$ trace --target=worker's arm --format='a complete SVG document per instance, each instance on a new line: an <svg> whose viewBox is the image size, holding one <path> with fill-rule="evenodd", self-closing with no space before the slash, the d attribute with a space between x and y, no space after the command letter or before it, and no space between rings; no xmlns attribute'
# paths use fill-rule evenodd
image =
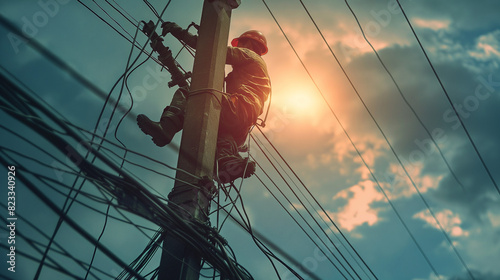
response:
<svg viewBox="0 0 500 280"><path fill-rule="evenodd" d="M236 66L244 64L249 64L254 63L257 58L256 59L257 54L253 55L253 52L247 49L236 47L228 47L227 49L226 60L226 64L230 64L231 65Z"/></svg>
<svg viewBox="0 0 500 280"><path fill-rule="evenodd" d="M168 33L171 33L174 37L183 42L189 46L193 48L196 48L197 40L197 36L192 34L175 23L173 22L164 22L161 27L162 27L162 36L164 36Z"/></svg>

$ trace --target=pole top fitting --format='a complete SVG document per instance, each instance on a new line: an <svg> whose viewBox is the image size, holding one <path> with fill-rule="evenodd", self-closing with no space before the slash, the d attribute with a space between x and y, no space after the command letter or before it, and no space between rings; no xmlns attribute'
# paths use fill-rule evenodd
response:
<svg viewBox="0 0 500 280"><path fill-rule="evenodd" d="M227 0L227 4L233 9L238 8L241 3L241 0Z"/></svg>
<svg viewBox="0 0 500 280"><path fill-rule="evenodd" d="M241 0L224 0L220 2L226 2L227 5L233 9L234 9L238 8L241 3ZM209 3L210 1L210 3L215 1L217 0L208 0Z"/></svg>

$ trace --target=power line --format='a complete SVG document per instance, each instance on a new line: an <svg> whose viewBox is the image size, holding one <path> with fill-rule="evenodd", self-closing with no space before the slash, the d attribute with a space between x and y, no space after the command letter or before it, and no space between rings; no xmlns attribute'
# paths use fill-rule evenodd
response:
<svg viewBox="0 0 500 280"><path fill-rule="evenodd" d="M124 151L128 151L128 148L127 150L124 146L123 149ZM124 161L123 162L125 161L125 155L123 158ZM101 145L98 146L101 147ZM118 138L117 140L119 141ZM238 198L238 197L237 196L237 198Z"/></svg>
<svg viewBox="0 0 500 280"><path fill-rule="evenodd" d="M51 180L53 183L61 185L61 183L54 180ZM29 173L33 174L33 172L29 170L26 170L25 173ZM128 222L128 223L133 225L137 227L136 225L131 223L129 219ZM41 175L37 175L37 177L46 177L42 175ZM105 203L109 205L112 203L107 201ZM49 188L53 188L52 185L48 185ZM98 210L94 208L90 208L94 210L94 211L98 211ZM65 196L67 195L61 192L62 195ZM101 201L97 201L102 203L104 203ZM150 237L146 235L149 239ZM10 160L12 162L13 160L14 159ZM40 179L43 181L43 179L39 178ZM117 206L112 206L115 207ZM119 210L118 208L117 210ZM104 214L103 212L102 214ZM79 277L78 279L80 279ZM88 265L87 266L88 268Z"/></svg>
<svg viewBox="0 0 500 280"><path fill-rule="evenodd" d="M321 211L328 219L345 241L346 241L350 248L362 262L365 267L369 270L371 275L376 279L378 279L377 277L368 265L343 233L327 212L324 208L319 202L302 180L286 160L283 156L277 149L275 146L266 135L259 126L258 130L277 154L294 176L299 182L300 184L306 191L313 200L317 206L321 209ZM347 249L344 244L339 238L339 242ZM353 260L354 258L357 264L357 260L353 256ZM372 174L375 180L376 180L373 174ZM361 265L358 264L361 268Z"/></svg>
<svg viewBox="0 0 500 280"><path fill-rule="evenodd" d="M497 191L500 196L500 189L493 177L478 149L463 121L456 109L456 108L449 95L436 70L420 40L414 29L403 8L398 0L396 0L406 20L424 55L431 68L445 95L449 103L458 119L464 130L471 144L481 163L484 168ZM468 269L469 276L473 277L472 273Z"/></svg>
<svg viewBox="0 0 500 280"><path fill-rule="evenodd" d="M122 37L131 43L133 42L126 36L118 30L101 16L87 5L80 0L77 0L78 2L86 8L103 22L111 28ZM134 44L135 47L140 49L140 47ZM131 35L127 33L130 37ZM112 17L111 18L114 20Z"/></svg>
<svg viewBox="0 0 500 280"><path fill-rule="evenodd" d="M96 5L114 22L126 33L131 37L132 35L116 20L105 10L94 0L91 1ZM128 19L129 18L125 17L133 25L138 27L139 24L135 24ZM111 5L108 1L105 1L109 4L114 8L116 8L115 7ZM120 14L123 16L123 15L121 12ZM133 42L132 44L134 44Z"/></svg>
<svg viewBox="0 0 500 280"><path fill-rule="evenodd" d="M92 138L96 137L107 143L119 148L129 153L133 153L149 160L150 160L174 170L179 170L164 163L160 161L151 158L147 156L125 148L117 146L116 144L95 133L96 132L92 133L77 126L73 124L66 120L62 120L65 124L77 129L82 132L89 134ZM21 81L15 77L15 76L2 66L0 65L1 69L11 76L11 78L16 80L16 82L22 85L34 96L35 96L46 106L51 108L55 114L59 113L52 107L43 99L38 96ZM174 150L178 151L178 147L174 143L168 146ZM23 117L29 118L33 118L33 116L26 115ZM89 142L88 145L92 145L95 143ZM99 147L102 147L102 141L99 145ZM4 107L4 111L9 109ZM63 116L59 114L61 118L65 118ZM19 105L23 105L21 102ZM109 92L107 95L110 96ZM109 99L112 100L112 98ZM115 105L116 107L116 102ZM60 133L63 134L65 133Z"/></svg>
<svg viewBox="0 0 500 280"><path fill-rule="evenodd" d="M333 261L314 240L311 236L306 230L288 210L284 204L280 201L270 189L262 180L257 174L256 177L261 183L268 191L278 203L292 219L306 235L311 242L321 251L333 266L342 276L344 279L348 279L344 274L339 268ZM282 191L277 184L265 170L258 162L256 162L258 167L271 182L287 201L293 207L295 207ZM343 266L343 265L328 247L317 234L303 216L299 214L302 219L317 236L323 244L329 251L336 260ZM300 212L295 208L293 209L298 213Z"/></svg>
<svg viewBox="0 0 500 280"><path fill-rule="evenodd" d="M281 248L276 244L264 235L258 231L254 228L252 228L251 232L252 233L248 232L256 237L255 238L260 240L267 245L276 252L281 255L294 265L297 267L310 277L315 280L320 280L320 278L312 271L298 262L294 257ZM249 230L243 224L244 222L225 211L228 216L238 225L245 230Z"/></svg>
<svg viewBox="0 0 500 280"><path fill-rule="evenodd" d="M67 73L77 81L94 93L99 97L106 99L108 94L103 91L90 81L75 70L64 61L50 51L44 46L35 40L25 35L14 25L10 21L0 14L0 23L16 35L20 37L24 40L31 46L45 57L50 61ZM118 109L122 112L126 112L126 109L122 106L118 104ZM118 102L112 98L109 99L112 104L117 104ZM136 117L131 115L130 117L132 118Z"/></svg>
<svg viewBox="0 0 500 280"><path fill-rule="evenodd" d="M211 229L203 225L198 225L194 226L187 224L176 214L167 208L165 208L163 203L144 189L129 175L115 166L107 159L100 154L94 149L88 147L102 162L122 176L123 179L90 165L83 160L79 163L79 167L83 169L87 175L95 178L98 186L102 188L118 197L118 201L128 208L128 210L159 224L164 227L170 223L175 224L177 229L174 235L179 238L184 239L191 244L224 275L233 278L231 275L238 275L244 279L251 279L241 266L228 258L229 257L220 250L224 247L228 245L223 242L217 241L220 237L218 234L214 234ZM8 104L2 101L3 109L32 129L51 142L59 149L66 147L71 149L69 144L55 134L46 123L33 112L32 113L37 123L32 123L31 118L18 118L14 112L6 111ZM12 103L21 98L27 99L23 103L36 106L39 111L44 114L57 125L64 127L67 136L71 137L80 142L81 139L52 114L31 98L6 80L2 80L1 85L9 85L10 87L6 92L11 95L3 96ZM124 202L128 197L122 198L128 192L130 196L138 199L140 204L149 206L141 206L136 209L130 207L135 207ZM124 193L120 194L117 190L109 189L113 186L123 188ZM49 207L52 205L50 201L46 201L47 197L39 196L43 202L47 202ZM212 245L213 240L219 242L217 248ZM79 153L73 150L70 154L74 157ZM211 240L206 240L204 236L210 236ZM148 203L142 204L144 200L148 200ZM81 233L85 236L91 238L87 234ZM99 251L104 249L99 245ZM65 216L65 221L70 218ZM110 258L114 258L105 252ZM228 269L227 264L232 267ZM134 275L138 274L128 271ZM134 194L130 194L132 190ZM38 196L38 192L34 193Z"/></svg>
<svg viewBox="0 0 500 280"><path fill-rule="evenodd" d="M274 259L281 263L282 265L299 279L304 279L280 258L275 255L268 247L269 244L272 247L277 247L272 244L266 243L268 242L263 242L259 236L254 230L251 225L249 217L243 202L243 199L240 195L240 191L236 189L237 193L237 198L240 197L241 211L236 206L236 201L231 198L225 191L225 193L235 207L230 210L235 209L239 216L241 220L237 220L231 213L224 208L220 208L226 213L227 217L231 217L238 225L248 233L249 233L253 241L260 251L264 254L271 264L275 272L278 279L282 279L272 259ZM235 188L234 183L231 183L231 188ZM305 272L309 274L306 268ZM289 259L286 254L285 258ZM296 260L291 262L296 263Z"/></svg>
<svg viewBox="0 0 500 280"><path fill-rule="evenodd" d="M396 86L398 91L402 97L405 102L411 110L422 126L430 137L434 144L437 148L440 154L447 166L455 180L459 183L463 190L465 189L463 185L459 180L446 159L444 155L429 131L422 121L418 116L413 108L409 103L403 94L399 86L396 82L393 76L383 62L378 53L373 46L369 41L366 36L357 17L347 1L347 0L344 1L353 15L361 31L364 38L371 48L376 55L378 59ZM446 237L449 243L452 247L455 253L466 270L473 280L474 278L471 272L461 255L451 241L449 237L445 234ZM444 229L439 225L443 231L444 234ZM440 80L441 87L443 85ZM435 71L433 72L437 75ZM473 141L472 143L475 147ZM479 152L476 150L477 154ZM436 218L437 223L439 223ZM488 172L489 173L488 169L486 169ZM426 54L427 60L428 58Z"/></svg>
<svg viewBox="0 0 500 280"><path fill-rule="evenodd" d="M344 278L342 279L347 279L346 275L339 268L322 248L321 246L317 244L312 237L293 215L290 212L286 207L263 181L257 174L255 176L271 195L285 211L307 237L320 251L328 260L332 265L340 274ZM257 164L264 174L279 191L281 191L277 185L268 173L263 169L261 165L257 163ZM330 251L330 252L335 259L341 264L337 257ZM290 201L287 202L291 205L293 204ZM286 197L282 192L281 194L286 198ZM315 230L310 229L315 233ZM328 250L330 249L325 245ZM353 279L352 275L349 274L351 277ZM306 224L310 225L307 222ZM297 213L298 211L295 209Z"/></svg>
<svg viewBox="0 0 500 280"><path fill-rule="evenodd" d="M406 97L403 93L399 85L396 81L394 77L387 67L374 47L368 39L355 13L349 4L347 0L344 0L346 4L353 16L356 22L359 27L361 32L364 39L371 48L374 53L388 75L391 79L401 97L416 118L420 124L424 129L437 149L451 174L463 190L465 189L462 183L454 172L445 156L429 130L425 125L414 109L409 102ZM326 45L327 45L331 52L333 52L322 33L318 27L318 30ZM303 4L303 5L305 9L305 5Z"/></svg>
<svg viewBox="0 0 500 280"><path fill-rule="evenodd" d="M256 142L257 145L272 166L278 173L278 174L282 179L294 195L299 201L299 202L304 208L309 215L318 227L321 229L320 225L309 209L302 201L286 180L281 173L276 167L274 163L271 160L268 155L263 149L260 144ZM285 195L282 190L279 189L277 185L275 185L280 192L285 198L292 207L299 215L302 219L320 240L322 243L335 258L346 272L353 278L351 274L344 265L331 250L320 237L318 233L314 231L312 227L300 213L296 207ZM336 250L344 261L354 273L359 279L360 277L357 272L347 260L343 254L331 239L325 231L321 230L321 231L326 237L330 243ZM253 140L256 141L256 138L251 134Z"/></svg>
<svg viewBox="0 0 500 280"><path fill-rule="evenodd" d="M368 169L372 178L375 182L394 212L401 223L409 235L413 242L428 264L435 274L438 275L438 274L434 266L420 245L417 241L413 233L412 233L400 214L399 213L385 191L381 186L378 180L375 176L371 169ZM359 258L363 261L364 264L370 271L375 278L378 279L371 270L370 268L359 255L357 251L351 244L348 239L344 236L342 232L333 221L326 211L316 199L312 194L310 194L317 204L320 207L324 214L336 228L338 232L339 232ZM271 146L282 159L300 182L308 192L310 192L303 182L289 165L265 134L261 130L261 132ZM359 150L356 149L357 154L366 166L367 164L359 151Z"/></svg>
<svg viewBox="0 0 500 280"><path fill-rule="evenodd" d="M330 104L326 100L326 98L309 71L302 60L293 46L293 45L289 39L281 26L267 4L265 0L262 0L263 3L272 17L275 22L285 38L301 64L313 83L325 102L329 108L331 112L341 127L347 137L350 141L353 146L356 150L368 169L369 167L366 163L349 135L337 116ZM373 276L376 278L373 272L369 269ZM349 78L346 73L347 78ZM362 262L366 265L364 261Z"/></svg>
<svg viewBox="0 0 500 280"><path fill-rule="evenodd" d="M327 102L326 98L310 73L307 68L283 30L275 17L265 1L266 0L262 0L271 15L286 39L307 73L319 92L335 118L341 127L362 160L365 165L372 174L370 167L367 165L358 149L345 129L338 118L330 104ZM405 172L406 176L407 176L426 206L434 217L438 224L439 224L426 200L425 200L416 186L413 180L409 175L406 169L402 163L399 157L388 140L380 126L373 116L363 100L359 94L356 88L343 67L334 54L333 55L344 73L350 84L359 98L367 111L376 125L391 149L393 153ZM433 266L429 261L428 264L433 270L436 275L438 275ZM442 232L447 236L443 229L442 228ZM429 259L424 255L425 260ZM421 247L417 245L419 248Z"/></svg>
<svg viewBox="0 0 500 280"><path fill-rule="evenodd" d="M98 238L97 239L98 244L104 234L107 224L109 215L109 211L111 206L111 203L109 203L106 209L104 224L103 224L101 232ZM95 246L94 249L91 260L90 261L86 274L84 278L86 280L92 268L93 263L97 252L97 246Z"/></svg>
<svg viewBox="0 0 500 280"><path fill-rule="evenodd" d="M138 21L132 16L120 5L114 0L112 0L115 5L117 5L123 12L121 11L117 8L111 3L107 0L104 1L109 5L116 11L121 15L129 22L133 25L138 25L139 23L139 21ZM131 17L134 21L134 22L130 19ZM127 15L123 14L124 11Z"/></svg>
<svg viewBox="0 0 500 280"><path fill-rule="evenodd" d="M88 179L87 177L82 176L75 172L74 174L81 178ZM10 110L9 108L3 107L2 109L6 110ZM98 146L100 148L102 148L102 141L100 145L99 143ZM94 133L90 135L94 136L96 134ZM123 150L129 150L124 147ZM77 201L75 195L74 201ZM110 205L110 202L107 202L108 206ZM51 131L52 134L55 131ZM68 126L70 125L66 123L65 125L69 125ZM30 118L33 116L29 116ZM103 138L105 137L101 138L101 139L105 139ZM63 211L65 210L63 209L62 209ZM64 133L63 131L62 133Z"/></svg>
<svg viewBox="0 0 500 280"><path fill-rule="evenodd" d="M32 192L38 196L49 208L63 217L66 223L73 228L78 232L86 239L90 242L94 244L112 260L127 270L134 275L139 279L145 279L134 271L130 270L126 264L118 257L111 251L101 244L96 241L89 233L82 228L74 221L70 218L65 215L62 215L62 210L57 207L48 197L33 184L28 180L24 176L22 173L18 173L16 177ZM10 164L2 157L0 157L0 162L5 166Z"/></svg>
<svg viewBox="0 0 500 280"><path fill-rule="evenodd" d="M54 241L54 245L58 248L53 251L73 261L82 268L82 269L89 265L88 264L76 258L72 255L61 245ZM37 236L41 236L48 240L49 236L42 231L41 229L31 222L22 214L16 213L16 215L20 221L24 224L32 228L37 232ZM16 233L20 238L24 238L31 247L41 253L38 248L44 246L41 242L28 238L28 236L21 232L16 229ZM58 270L62 273L67 273L68 271L63 268L55 259L49 256L48 259L55 265L45 264L55 270ZM20 255L30 258L38 263L40 260L28 254L24 254L23 251L19 251ZM111 278L111 275L97 268L96 269L98 272L106 276ZM0 203L1 206L7 208L7 204ZM81 279L80 277L72 276L76 279ZM97 278L94 273L91 274Z"/></svg>
<svg viewBox="0 0 500 280"><path fill-rule="evenodd" d="M64 203L63 210L64 215L67 215L73 203L76 199L86 180L85 177L82 181L73 198L70 201L70 196L74 189L79 178L79 176L77 176L74 181L71 190L66 199ZM58 232L61 225L64 217L60 217L52 235L52 237L45 251L34 278L37 280L41 272L43 266L44 260L50 249L50 246L55 237ZM94 132L97 132L99 123L105 108L113 90L113 88L108 95L102 109L95 126ZM108 130L111 124L111 121L116 110L118 106L118 103L115 103L110 119L103 134L103 138L105 137ZM85 278L86 279L91 268L97 248L95 247L94 253ZM101 233L97 241L99 241L104 231L107 220L107 213L105 219L105 224ZM132 47L127 63L126 69L128 70L128 66L132 55L133 47ZM138 25L134 37L134 42L132 42L132 46L133 46L137 36L139 27ZM89 149L85 156L85 161L87 158L91 154ZM93 164L97 157L95 155L89 164ZM123 83L122 88L119 95L118 100L119 101L121 97L123 89ZM99 152L103 139L96 150ZM131 108L125 113L124 117L130 112ZM121 76L124 80L126 72ZM165 6L164 12L168 6L170 2ZM91 141L93 141L94 137L93 135ZM109 204L108 206L107 211L109 211ZM133 62L136 62L139 57ZM64 208L68 205L65 211ZM146 47L144 46L141 51Z"/></svg>
<svg viewBox="0 0 500 280"><path fill-rule="evenodd" d="M407 171L385 134L361 97L354 85L348 77L346 72L339 61L316 23L303 2L299 0L313 23L323 39L323 40L328 47L331 53L348 79L355 92L361 101L363 105L373 120L389 146L391 150L402 167L405 173L410 180L413 186L430 213L438 225L441 231L459 259L472 278L474 279L467 265L444 229L432 210L427 201L426 201ZM374 48L366 37L357 17L347 1L347 0L344 1L355 18L358 25L359 26L364 37L389 75L406 103L411 109L429 135L430 133L411 106L409 104L401 91L394 78L387 68ZM437 144L431 136L431 138L445 161L451 172L455 177L455 179L459 182Z"/></svg>
<svg viewBox="0 0 500 280"><path fill-rule="evenodd" d="M47 50L42 46L38 43L30 38L25 37L24 34L18 31L15 27L2 17L0 17L2 19L2 23L14 32L28 40L29 43L33 46L45 56L47 57L57 65L68 72L79 81L86 86L102 97L104 97L103 91L101 91L90 82L84 78L77 72L75 71L64 62ZM108 94L107 100L111 100L111 102L115 104L115 110L117 107L118 102L114 101ZM43 265L43 261L40 262L39 271ZM122 109L122 107L118 107L118 109ZM47 246L48 249L51 246ZM37 272L37 275L39 275L39 272ZM57 227L56 229L55 234L57 231ZM69 210L69 208L65 211ZM47 250L46 253L49 251ZM83 181L82 184L83 187ZM37 276L34 277L37 278Z"/></svg>

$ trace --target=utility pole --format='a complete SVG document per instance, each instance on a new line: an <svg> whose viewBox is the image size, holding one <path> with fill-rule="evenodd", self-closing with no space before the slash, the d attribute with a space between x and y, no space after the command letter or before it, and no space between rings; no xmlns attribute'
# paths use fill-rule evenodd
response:
<svg viewBox="0 0 500 280"><path fill-rule="evenodd" d="M214 162L221 105L221 93L223 89L225 64L231 13L232 9L239 6L241 0L204 0L190 90L190 95L187 102L183 131L178 162L178 169L187 172L177 171L175 185L169 196L169 206L186 220L196 219L202 223L208 221L209 199L211 190L206 187L212 184L203 183L187 173L194 175L200 178L207 178L211 182L213 175ZM188 280L199 279L201 264L201 258L190 245L184 243L168 233L166 228L166 235L164 240L158 280Z"/></svg>

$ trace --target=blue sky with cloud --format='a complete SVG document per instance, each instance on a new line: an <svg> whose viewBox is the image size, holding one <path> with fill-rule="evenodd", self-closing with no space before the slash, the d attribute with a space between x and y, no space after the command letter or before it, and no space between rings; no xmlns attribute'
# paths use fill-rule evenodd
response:
<svg viewBox="0 0 500 280"><path fill-rule="evenodd" d="M268 4L314 81L309 76L261 1L245 1L232 13L230 39L249 29L260 29L267 37L270 51L265 57L273 83L273 98L267 125L263 130L379 279L435 280L471 279L463 262L477 280L500 279L500 193L494 184L500 181L499 147L500 135L498 128L500 96L500 2L491 0L478 2L414 0L400 1L493 179L489 177L395 1L348 1L370 41L401 90L402 95L363 37L353 16L344 1L304 1L333 52L355 86L356 93L299 1L268 0ZM31 1L5 1L0 1L0 13L102 90L108 92L124 70L132 45L76 1L51 0ZM37 93L69 120L92 131L103 104L102 100L25 43L13 37L5 27L0 26L0 64ZM272 197L275 193L294 217L309 216L296 198L287 203L259 168L257 174L271 188L267 191L255 176L243 182L242 196L253 227L323 279L343 279L339 273ZM143 113L157 119L175 91L167 86L169 75L149 59L130 75L128 85L134 101L133 114ZM228 220L221 231L235 251L238 260L257 279L277 279L270 264L244 231ZM138 255L148 240L123 223L110 221L101 241L128 262ZM116 133L127 147L175 166L178 156L174 149L156 147L137 127L133 118L125 118ZM57 219L34 195L19 187L19 212L50 235ZM185 27L192 22L199 22L202 1L172 1L163 18ZM56 240L82 260L89 262L93 247L64 225ZM69 215L86 227L93 236L98 237L105 217L76 204ZM116 1L136 20L154 19L154 15L142 1ZM129 165L143 179L165 195L171 190L172 181ZM44 158L42 154L3 130L2 145ZM135 33L134 27L103 1L96 1L124 27L111 23L121 32ZM20 258L17 279L32 279L37 264ZM96 266L115 276L122 270L101 254L97 254ZM279 176L266 161L265 155L252 143L250 152L276 180ZM334 240L338 233L324 213L315 213L316 220L328 222L315 231L323 231ZM186 69L191 69L193 58L184 50L177 61ZM36 140L28 130L11 121L3 123ZM165 43L177 52L182 46L172 37L167 37ZM55 279L55 271L46 268L41 279ZM49 190L45 190L62 207L63 197ZM167 1L150 1L159 12ZM109 20L93 2L88 1L88 6ZM31 236L33 229L24 224L19 230ZM278 185L291 198L293 193L280 181ZM131 103L127 92L120 102L128 107ZM173 171L157 165L151 167L173 175ZM136 222L155 228L150 222L133 217ZM114 129L123 114L118 114L111 122ZM98 209L105 212L106 206L89 200ZM18 245L34 255L40 256L26 245ZM279 267L283 279L294 279ZM146 39L140 32L136 40L142 44ZM129 159L141 163L146 161L131 155ZM46 142L40 141L50 153L54 151ZM402 170L395 153L407 169ZM435 276L429 262L440 275ZM1 119L10 120L3 111ZM112 132L107 137L116 142ZM3 265L0 275L7 275ZM179 145L179 134L173 143ZM432 140L439 144L440 154ZM361 279L372 279L361 273ZM47 169L51 177L56 173ZM384 138L381 129L391 145Z"/></svg>

